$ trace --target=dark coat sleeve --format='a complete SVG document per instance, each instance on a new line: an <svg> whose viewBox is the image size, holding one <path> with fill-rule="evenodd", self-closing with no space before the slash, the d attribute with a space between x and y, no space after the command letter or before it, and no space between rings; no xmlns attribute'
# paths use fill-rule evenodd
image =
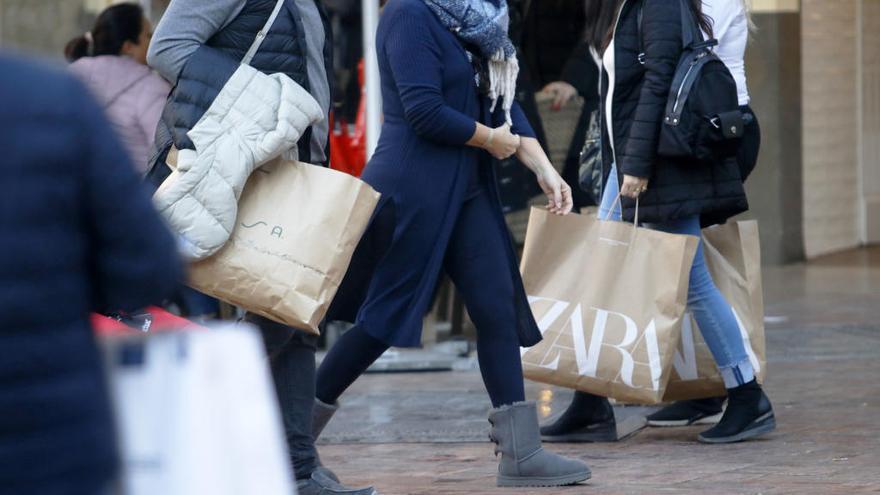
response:
<svg viewBox="0 0 880 495"><path fill-rule="evenodd" d="M511 111L511 117L513 124L511 127L511 132L523 137L536 138L536 134L532 127L521 106L518 102L514 102ZM496 112L496 114L501 114L499 125L504 124L504 119L503 112Z"/></svg>
<svg viewBox="0 0 880 495"><path fill-rule="evenodd" d="M590 51L590 47L588 42L582 41L574 50L565 65L562 72L561 79L575 87L580 95L584 98L591 101L599 98L599 87L598 89L599 76L598 67Z"/></svg>
<svg viewBox="0 0 880 495"><path fill-rule="evenodd" d="M83 90L77 109L82 132L81 139L85 148L82 158L82 179L84 214L89 233L89 263L91 271L93 310L132 310L160 302L171 294L183 277L182 266L177 256L174 240L157 213L145 188L131 164L125 151L115 137L100 108Z"/></svg>
<svg viewBox="0 0 880 495"><path fill-rule="evenodd" d="M439 143L451 145L463 145L472 138L476 128L475 120L449 106L444 100L442 87L444 63L439 45L428 28L431 12L426 9L399 9L394 13L383 48L386 52L395 84L403 106L406 119L420 137Z"/></svg>
<svg viewBox="0 0 880 495"><path fill-rule="evenodd" d="M675 71L683 50L682 46L680 2L665 0L645 0L643 10L643 32L645 51L645 76L627 143L621 158L621 169L623 173L632 176L648 178L652 176L662 119Z"/></svg>

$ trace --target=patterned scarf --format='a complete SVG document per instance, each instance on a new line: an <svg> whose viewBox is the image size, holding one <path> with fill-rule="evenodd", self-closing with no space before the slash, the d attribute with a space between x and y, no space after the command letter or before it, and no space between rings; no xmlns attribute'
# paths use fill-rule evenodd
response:
<svg viewBox="0 0 880 495"><path fill-rule="evenodd" d="M506 0L423 0L445 27L454 33L463 43L475 46L488 65L489 85L489 96L492 101L491 111L494 111L499 99L501 99L507 123L512 124L510 114L516 92L516 82L519 70L519 66L515 48L508 35L509 21L509 14Z"/></svg>

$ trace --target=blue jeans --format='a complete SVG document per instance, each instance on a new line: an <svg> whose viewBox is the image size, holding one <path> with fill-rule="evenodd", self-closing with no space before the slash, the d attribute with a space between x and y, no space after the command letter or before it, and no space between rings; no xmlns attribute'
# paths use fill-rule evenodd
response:
<svg viewBox="0 0 880 495"><path fill-rule="evenodd" d="M751 381L755 378L754 370L748 357L740 330L732 309L718 289L712 279L705 261L701 239L689 277L688 302L688 310L692 312L703 336L715 359L725 383L726 388L733 388ZM605 188L599 211L599 219L609 219L621 221L622 217L620 203L615 201L619 191L617 168L613 166ZM691 235L701 237L700 218L695 216L645 226L652 229L670 233Z"/></svg>

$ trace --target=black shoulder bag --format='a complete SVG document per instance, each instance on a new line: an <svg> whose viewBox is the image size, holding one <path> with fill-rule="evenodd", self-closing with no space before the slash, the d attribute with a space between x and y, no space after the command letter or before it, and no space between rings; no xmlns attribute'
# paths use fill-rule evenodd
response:
<svg viewBox="0 0 880 495"><path fill-rule="evenodd" d="M744 132L744 116L739 107L736 82L729 70L712 50L719 42L715 39L705 40L692 10L685 0L680 0L682 31L684 50L676 69L664 114L657 150L659 156L670 158L705 162L736 155ZM645 65L644 40L642 30L642 6L638 13L638 30L640 49L639 61Z"/></svg>
<svg viewBox="0 0 880 495"><path fill-rule="evenodd" d="M579 157L579 184L582 190L592 196L593 201L597 204L601 203L603 185L602 154L601 141L602 135L599 123L598 112L601 110L595 110L590 114L589 124L587 129L585 142Z"/></svg>

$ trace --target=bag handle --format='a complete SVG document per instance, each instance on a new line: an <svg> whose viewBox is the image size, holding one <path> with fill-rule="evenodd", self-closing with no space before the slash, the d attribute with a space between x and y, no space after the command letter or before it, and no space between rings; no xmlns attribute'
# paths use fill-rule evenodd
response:
<svg viewBox="0 0 880 495"><path fill-rule="evenodd" d="M257 33L255 39L250 47L243 57L241 61L242 64L249 65L255 55L261 46L267 35L277 18L283 5L286 0L276 0L275 7L263 27Z"/></svg>
<svg viewBox="0 0 880 495"><path fill-rule="evenodd" d="M602 220L607 221L611 220L611 215L613 211L616 206L620 206L622 212L622 192L618 190L618 192L612 206L608 211L605 216ZM639 226L638 220L639 218L639 198L636 198L635 212L633 224L634 228Z"/></svg>

